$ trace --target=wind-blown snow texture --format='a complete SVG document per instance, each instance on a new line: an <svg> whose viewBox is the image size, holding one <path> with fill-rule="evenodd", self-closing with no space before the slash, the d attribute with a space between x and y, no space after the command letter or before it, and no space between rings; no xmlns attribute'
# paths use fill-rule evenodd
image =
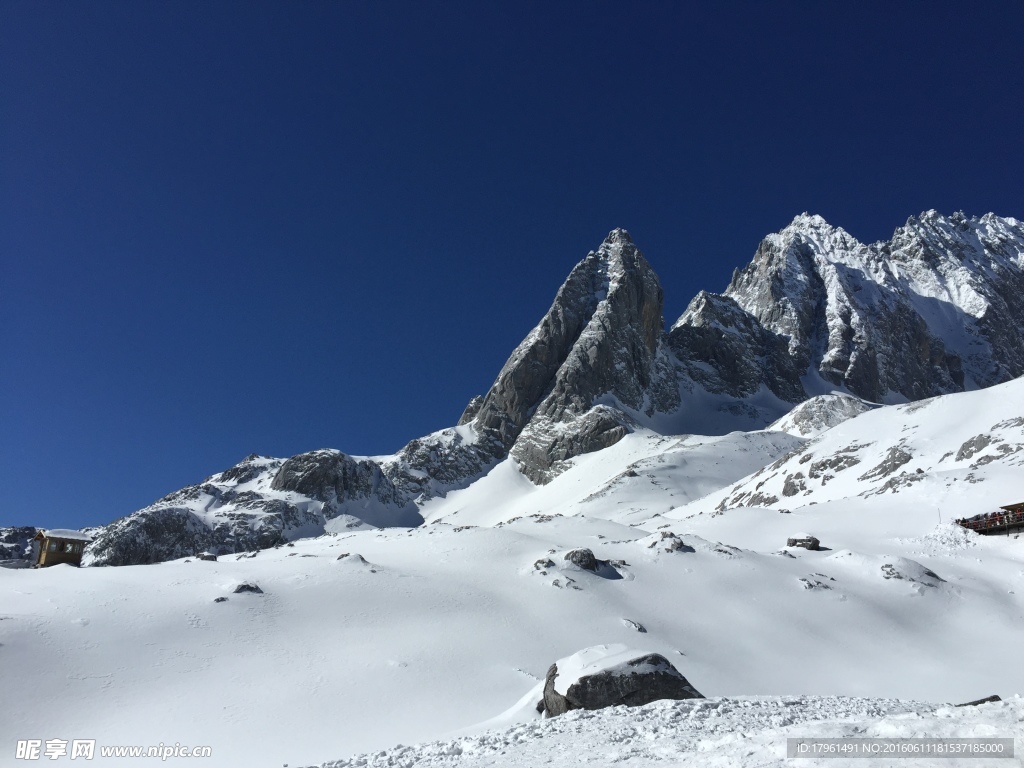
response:
<svg viewBox="0 0 1024 768"><path fill-rule="evenodd" d="M975 707L959 708L883 699L790 696L657 702L638 709L615 708L597 711L577 710L550 720L524 723L509 728L413 746L400 746L383 751L325 763L320 768L531 768L544 765L583 764L596 767L627 765L634 768L646 766L748 768L769 768L795 765L786 758L786 738L1015 738L1019 746L1024 735L1024 703L1019 699ZM940 765L949 767L977 765L987 761L947 759L937 760L910 758L891 762L909 768ZM869 760L801 759L796 765L838 767L876 764ZM992 764L1019 764L1018 760L999 760Z"/></svg>
<svg viewBox="0 0 1024 768"><path fill-rule="evenodd" d="M547 314L508 359L490 390L470 403L457 426L414 440L393 456L366 458L323 449L286 460L255 457L109 525L89 549L84 562L96 565L159 562L206 549L235 552L264 548L300 537L353 525L406 526L419 524L424 504L466 487L507 460L531 482L544 485L572 466L574 457L608 448L639 428L669 435L690 433L716 435L765 427L810 396L835 392L849 395L815 403L777 428L805 437L875 403L895 403L995 384L1024 374L1024 228L1018 220L987 214L979 219L928 211L897 230L890 241L867 246L817 216L799 215L788 228L763 240L749 267L737 272L723 295L700 293L666 334L662 317L663 291L655 273L626 232L618 229L573 269Z"/></svg>

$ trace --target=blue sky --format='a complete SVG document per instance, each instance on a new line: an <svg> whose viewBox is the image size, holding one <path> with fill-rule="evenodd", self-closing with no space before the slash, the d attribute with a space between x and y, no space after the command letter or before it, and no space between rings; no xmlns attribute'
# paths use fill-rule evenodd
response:
<svg viewBox="0 0 1024 768"><path fill-rule="evenodd" d="M282 456L326 446L362 455L395 451L410 439L454 423L471 396L486 391L510 351L541 317L568 271L614 227L627 227L662 279L670 323L699 289L721 290L764 237L803 211L817 212L864 241L885 238L910 215L928 209L1024 216L1024 162L1021 157L1024 6L1014 3L626 2L425 3L421 2L63 2L4 0L0 10L0 525L79 526L106 523L233 464L250 452Z"/></svg>

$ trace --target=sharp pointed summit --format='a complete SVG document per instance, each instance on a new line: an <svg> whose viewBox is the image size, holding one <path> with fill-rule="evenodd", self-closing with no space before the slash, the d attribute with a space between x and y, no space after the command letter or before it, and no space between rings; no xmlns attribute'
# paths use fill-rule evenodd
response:
<svg viewBox="0 0 1024 768"><path fill-rule="evenodd" d="M814 214L801 214L780 232L764 237L749 265L735 272L723 294L701 291L667 333L663 328L663 286L626 229L615 229L571 270L544 316L512 353L487 392L470 400L456 426L413 440L392 456L366 458L329 450L312 451L286 460L254 457L115 522L99 533L86 558L94 564L152 563L203 549L238 551L279 545L288 540L340 528L418 524L424 504L470 485L504 461L535 484L549 483L582 455L607 448L641 427L663 434L718 434L764 428L809 398L838 392L847 398L818 400L793 417L798 422L828 423L869 406L857 402L896 403L996 384L1024 374L1024 224L989 213L977 219L928 211L908 220L889 241L866 245Z"/></svg>
<svg viewBox="0 0 1024 768"><path fill-rule="evenodd" d="M651 386L663 373L657 366L658 343L663 329L663 292L656 274L624 229L613 230L598 249L576 265L560 289L550 309L510 357L473 416L472 423L481 433L494 435L509 449L525 474L536 482L542 482L574 456L613 444L630 430L630 420L621 410L597 403L602 398L640 411ZM674 386L662 395L673 396Z"/></svg>

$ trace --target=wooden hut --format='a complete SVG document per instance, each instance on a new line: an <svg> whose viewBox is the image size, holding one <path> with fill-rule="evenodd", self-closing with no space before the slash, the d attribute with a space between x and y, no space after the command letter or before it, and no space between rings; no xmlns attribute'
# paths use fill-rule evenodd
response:
<svg viewBox="0 0 1024 768"><path fill-rule="evenodd" d="M80 566L83 553L85 548L92 538L88 535L75 530L65 529L40 530L32 540L38 543L38 555L33 567L45 567L62 563Z"/></svg>

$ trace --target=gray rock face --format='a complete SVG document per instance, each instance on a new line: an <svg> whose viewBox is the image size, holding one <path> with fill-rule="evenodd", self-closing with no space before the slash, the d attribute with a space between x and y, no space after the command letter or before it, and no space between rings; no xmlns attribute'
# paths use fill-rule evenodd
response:
<svg viewBox="0 0 1024 768"><path fill-rule="evenodd" d="M6 527L0 528L0 561L13 560L21 560L30 558L32 554L32 540L40 529L30 526L19 526L17 527Z"/></svg>
<svg viewBox="0 0 1024 768"><path fill-rule="evenodd" d="M550 480L570 458L614 444L633 428L632 421L622 408L650 413L657 409L668 410L678 404L678 388L670 359L658 353L663 331L663 293L657 277L625 230L614 230L600 247L574 268L541 322L515 350L482 400L471 404L463 418L513 456L523 473L539 484Z"/></svg>
<svg viewBox="0 0 1024 768"><path fill-rule="evenodd" d="M555 716L574 709L594 710L617 705L639 706L663 699L679 700L703 697L669 661L659 654L647 654L626 662L631 671L614 670L581 677L568 687L564 695L555 690L555 682L559 674L557 664L550 666L546 677L543 696L544 709L548 716Z"/></svg>
<svg viewBox="0 0 1024 768"><path fill-rule="evenodd" d="M415 501L424 501L433 497L445 495L448 491L464 487L485 473L508 453L494 434L481 434L472 427L460 424L457 428L445 429L411 441L392 458L385 460L381 466L383 472L393 484L402 498ZM472 401L466 412L474 407Z"/></svg>
<svg viewBox="0 0 1024 768"><path fill-rule="evenodd" d="M560 421L552 421L541 418L530 424L513 446L511 454L516 460L524 474L536 483L541 484L548 482L567 468L571 459L577 456L606 448L616 443L633 430L635 423L631 418L618 409L600 405L575 418L570 412L563 413Z"/></svg>
<svg viewBox="0 0 1024 768"><path fill-rule="evenodd" d="M1024 374L1024 224L989 214L980 218L944 217L932 211L910 219L889 241L867 246L817 216L799 215L789 227L763 241L749 266L735 273L723 296L699 295L672 329L669 342L690 376L709 391L748 396L763 384L784 401L797 402L816 392L805 389L800 377L809 372L821 382L817 387L840 387L871 402L900 402L994 384Z"/></svg>
<svg viewBox="0 0 1024 768"><path fill-rule="evenodd" d="M83 559L85 565L131 565L155 563L209 551L216 554L243 552L278 546L297 536L322 534L327 523L353 507L372 524L415 525L423 521L412 502L398 492L376 463L358 460L336 451L314 451L285 461L250 455L237 466L208 478L204 483L184 488L127 517L119 519L96 534Z"/></svg>
<svg viewBox="0 0 1024 768"><path fill-rule="evenodd" d="M801 370L789 351L786 339L766 329L730 297L700 292L668 334L668 344L688 376L708 392L727 394L736 398L752 397L763 384L784 401L797 402L806 396L800 381Z"/></svg>
<svg viewBox="0 0 1024 768"><path fill-rule="evenodd" d="M372 498L382 505L393 505L407 512L408 524L415 525L422 522L414 508L377 463L366 459L359 460L335 450L320 450L294 456L281 465L270 486L273 490L294 492L323 503L328 507L340 509L345 502Z"/></svg>
<svg viewBox="0 0 1024 768"><path fill-rule="evenodd" d="M769 426L770 430L781 431L801 437L813 437L875 407L871 404L852 396L841 394L831 394L814 397L799 404L785 416Z"/></svg>
<svg viewBox="0 0 1024 768"><path fill-rule="evenodd" d="M495 432L506 447L511 447L534 414L556 420L567 410L580 415L591 407L597 396L613 392L625 404L639 409L663 323L661 315L663 295L657 277L624 230L614 230L599 248L573 269L544 318L512 354L474 416L473 423L484 432Z"/></svg>
<svg viewBox="0 0 1024 768"><path fill-rule="evenodd" d="M196 552L213 548L215 539L213 531L207 526L188 508L168 506L164 507L147 508L112 523L87 547L83 560L83 565L130 565L155 563L189 556Z"/></svg>

